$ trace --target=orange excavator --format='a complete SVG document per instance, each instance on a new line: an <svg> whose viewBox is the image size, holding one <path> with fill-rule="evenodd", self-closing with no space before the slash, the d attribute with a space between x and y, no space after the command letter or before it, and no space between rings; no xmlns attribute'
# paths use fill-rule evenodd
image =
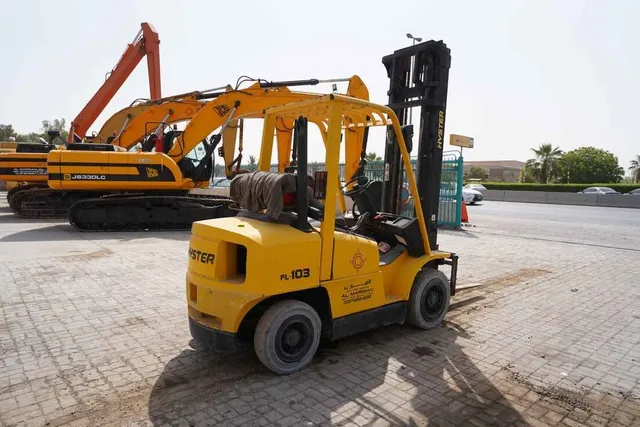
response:
<svg viewBox="0 0 640 427"><path fill-rule="evenodd" d="M104 82L93 96L71 123L66 149L79 150L90 148L79 143L85 142L100 143L109 143L124 131L129 122L161 99L161 82L160 73L159 36L151 24L143 22L133 42L129 44L114 68L108 73ZM18 144L14 153L0 153L0 181L17 182L24 184L13 188L6 198L10 202L11 197L19 192L36 187L47 187L47 153L57 147L51 144ZM129 107L111 117L98 134L87 136L87 131L145 56L147 60L150 98ZM52 141L57 135L49 134Z"/></svg>
<svg viewBox="0 0 640 427"><path fill-rule="evenodd" d="M69 143L82 141L85 137L87 131L140 62L146 56L147 62L150 98L152 100L161 98L160 58L159 51L160 40L158 34L150 23L142 22L140 30L131 44L128 44L124 53L114 68L108 74L104 83L71 123L68 139Z"/></svg>

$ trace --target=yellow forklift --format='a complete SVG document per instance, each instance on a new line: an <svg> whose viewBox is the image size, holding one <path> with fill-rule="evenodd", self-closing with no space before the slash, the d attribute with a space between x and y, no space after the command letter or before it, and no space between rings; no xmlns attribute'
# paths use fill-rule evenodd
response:
<svg viewBox="0 0 640 427"><path fill-rule="evenodd" d="M423 107L418 153L426 157L417 165L418 185L410 160L412 125L403 125L392 108L351 97L333 94L266 109L258 171L238 176L232 180L230 192L239 209L237 216L194 222L190 241L186 287L190 333L195 340L216 350L232 350L243 341L252 341L259 360L275 374L291 374L310 364L322 336L335 340L383 325L409 323L421 329L436 328L446 316L451 295L455 294L458 257L453 253L438 250L435 238L438 206L424 196L439 189L440 177L426 168L441 165L447 80L450 60L449 51L442 42L431 41L399 51L386 58L392 82L391 105L404 112L416 101ZM388 126L386 160L402 162L394 168L405 170L410 192L416 202L413 217L380 210L369 191L372 185L361 166L343 186L339 180L339 161L342 132L366 129L372 126ZM286 169L269 173L277 120L294 120L293 160ZM312 181L308 174L308 145L307 128L309 121L319 126L326 151L326 171L315 172ZM355 206L348 215L336 215L337 196L353 197ZM416 79L397 79L394 87L395 73L406 63L416 64ZM396 172L389 168L378 203L389 200L388 184ZM362 146L361 164L365 165L366 141ZM450 265L449 279L439 268ZM350 150L346 141L344 150L348 163ZM409 81L417 90L404 87ZM431 189L421 194L420 187ZM440 150L440 158L432 156Z"/></svg>

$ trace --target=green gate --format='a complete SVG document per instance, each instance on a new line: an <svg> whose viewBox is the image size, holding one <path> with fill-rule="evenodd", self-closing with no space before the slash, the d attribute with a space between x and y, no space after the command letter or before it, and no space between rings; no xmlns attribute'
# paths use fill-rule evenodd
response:
<svg viewBox="0 0 640 427"><path fill-rule="evenodd" d="M439 208L438 221L438 225L449 227L461 227L461 221L462 190L463 174L463 159L458 151L443 153L443 160L441 176L441 184ZM409 216L414 216L414 206L413 199L410 195L406 172L403 175L403 188L400 192L400 206L402 206L402 215ZM384 166L383 162L370 162L365 169L365 175L372 180L382 180L384 175ZM416 161L414 157L411 162L415 174ZM419 175L415 179L420 180Z"/></svg>
<svg viewBox="0 0 640 427"><path fill-rule="evenodd" d="M463 179L463 159L458 152L445 152L443 155L439 209L438 222L439 225L451 227L461 227L461 210L463 197L462 193Z"/></svg>

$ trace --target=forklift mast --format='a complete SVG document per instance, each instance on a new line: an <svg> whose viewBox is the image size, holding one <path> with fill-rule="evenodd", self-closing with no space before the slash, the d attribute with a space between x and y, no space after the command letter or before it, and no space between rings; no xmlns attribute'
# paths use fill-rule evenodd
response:
<svg viewBox="0 0 640 427"><path fill-rule="evenodd" d="M405 131L411 132L410 119L410 107L421 107L417 144L417 156L416 175L419 198L425 218L430 246L437 249L437 231L446 109L449 70L451 61L450 50L444 42L431 40L398 50L382 59L390 79L389 98L389 107L393 109ZM395 142L393 129L388 127L384 158L385 168L382 195L382 212L400 214L399 194L403 181L403 173L400 150ZM409 143L408 150L411 155L411 147ZM414 203L418 201L414 194Z"/></svg>

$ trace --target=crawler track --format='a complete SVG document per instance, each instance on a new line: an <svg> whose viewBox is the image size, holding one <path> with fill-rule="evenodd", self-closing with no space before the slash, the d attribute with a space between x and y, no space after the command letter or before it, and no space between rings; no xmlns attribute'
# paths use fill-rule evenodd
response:
<svg viewBox="0 0 640 427"><path fill-rule="evenodd" d="M194 221L230 216L235 216L236 212L230 208L232 202L230 198L212 196L188 194L179 196L171 195L144 195L129 194L125 195L108 195L100 197L81 200L75 203L69 211L69 222L75 227L84 231L133 231L156 230L190 230Z"/></svg>
<svg viewBox="0 0 640 427"><path fill-rule="evenodd" d="M35 188L47 188L47 186L46 181L42 183L29 184L21 185L17 186L8 191L6 197L8 203L11 203L11 198L16 194L22 191L24 191Z"/></svg>
<svg viewBox="0 0 640 427"><path fill-rule="evenodd" d="M67 192L55 190L48 188L37 187L28 189L15 193L11 198L9 204L14 213L20 216L28 218L63 218L67 217L70 206L77 201L83 198L90 197L94 197L101 194L82 192Z"/></svg>

